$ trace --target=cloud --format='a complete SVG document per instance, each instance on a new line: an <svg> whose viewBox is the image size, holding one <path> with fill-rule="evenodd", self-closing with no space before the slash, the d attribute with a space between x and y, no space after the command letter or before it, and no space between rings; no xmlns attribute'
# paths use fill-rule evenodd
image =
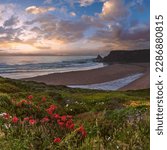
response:
<svg viewBox="0 0 167 150"><path fill-rule="evenodd" d="M16 25L20 22L19 21L18 17L14 16L10 16L12 17L10 18L4 22L4 26L7 26L5 27L10 26Z"/></svg>
<svg viewBox="0 0 167 150"><path fill-rule="evenodd" d="M27 12L31 14L41 14L51 11L53 11L57 8L53 7L39 7L35 6L31 6L26 8L26 12Z"/></svg>
<svg viewBox="0 0 167 150"><path fill-rule="evenodd" d="M112 24L109 28L108 30L99 30L89 39L97 43L102 43L104 44L104 48L112 49L116 50L131 49L149 48L149 46L150 36L149 38L150 29L148 24L140 24L130 27L128 30L123 28L123 26L115 24Z"/></svg>
<svg viewBox="0 0 167 150"><path fill-rule="evenodd" d="M74 12L70 12L70 16L75 17L76 15L76 13Z"/></svg>
<svg viewBox="0 0 167 150"><path fill-rule="evenodd" d="M22 33L22 29L18 28L13 29L15 28L5 28L1 26L0 27L0 35L4 35L0 37L0 42L7 42L5 41L10 42L8 41L16 42L21 41L19 38L19 37Z"/></svg>
<svg viewBox="0 0 167 150"><path fill-rule="evenodd" d="M128 9L124 4L122 0L109 0L105 2L104 3L102 8L102 12L99 14L102 19L111 20L116 20L120 18L120 17L124 17L127 16L128 12Z"/></svg>
<svg viewBox="0 0 167 150"><path fill-rule="evenodd" d="M45 0L44 3L45 4L51 4L52 2L52 0Z"/></svg>
<svg viewBox="0 0 167 150"><path fill-rule="evenodd" d="M90 5L94 3L96 1L94 0L79 0L80 5L81 7L85 7Z"/></svg>

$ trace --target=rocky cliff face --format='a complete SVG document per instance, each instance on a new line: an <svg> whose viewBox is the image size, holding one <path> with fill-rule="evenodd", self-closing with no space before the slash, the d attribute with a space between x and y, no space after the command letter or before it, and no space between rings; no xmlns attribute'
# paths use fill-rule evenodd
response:
<svg viewBox="0 0 167 150"><path fill-rule="evenodd" d="M104 57L102 61L105 62L109 62L114 63L118 62L119 63L133 63L146 62L150 62L150 51L149 49L145 49L143 50L133 50L129 51L131 50L126 51L126 50L115 51L111 51L108 56Z"/></svg>

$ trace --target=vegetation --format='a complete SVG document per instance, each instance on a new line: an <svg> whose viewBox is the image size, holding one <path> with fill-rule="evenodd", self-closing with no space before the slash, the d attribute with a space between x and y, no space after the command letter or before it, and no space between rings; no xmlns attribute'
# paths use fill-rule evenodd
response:
<svg viewBox="0 0 167 150"><path fill-rule="evenodd" d="M63 150L128 150L149 150L150 133L149 108L150 104L149 99L149 89L133 91L103 91L97 90L75 89L68 88L64 86L49 86L41 83L29 82L0 78L0 144L1 150L39 150L50 150L54 149ZM62 117L64 117L64 126L67 121L71 120L69 128L65 127L62 129L57 119L53 118L52 114L59 114L59 121L63 122ZM49 113L48 109L51 109L52 106L55 106L53 111ZM29 117L26 123L26 119L26 117ZM44 123L40 122L45 119ZM44 103L40 102L44 101Z"/></svg>

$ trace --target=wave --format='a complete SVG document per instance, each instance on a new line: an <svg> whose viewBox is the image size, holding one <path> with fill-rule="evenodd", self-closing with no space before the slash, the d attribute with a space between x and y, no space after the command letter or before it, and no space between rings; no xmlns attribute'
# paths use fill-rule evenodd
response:
<svg viewBox="0 0 167 150"><path fill-rule="evenodd" d="M97 63L93 62L93 58L89 59L85 59L71 60L64 60L60 62L43 63L33 63L21 64L17 64L11 65L3 63L0 64L0 74L12 73L16 73L31 72L40 72L45 71L46 73L46 69L48 71L53 71L54 69L58 69L73 68L80 68L95 66L99 63Z"/></svg>

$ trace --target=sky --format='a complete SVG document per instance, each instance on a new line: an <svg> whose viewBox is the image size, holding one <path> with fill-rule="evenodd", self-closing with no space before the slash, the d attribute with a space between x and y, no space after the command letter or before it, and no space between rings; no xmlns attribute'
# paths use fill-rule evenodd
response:
<svg viewBox="0 0 167 150"><path fill-rule="evenodd" d="M132 50L149 48L150 40L150 0L4 0L0 0L0 55L5 54L25 54L58 55L81 55L103 53L113 50Z"/></svg>

